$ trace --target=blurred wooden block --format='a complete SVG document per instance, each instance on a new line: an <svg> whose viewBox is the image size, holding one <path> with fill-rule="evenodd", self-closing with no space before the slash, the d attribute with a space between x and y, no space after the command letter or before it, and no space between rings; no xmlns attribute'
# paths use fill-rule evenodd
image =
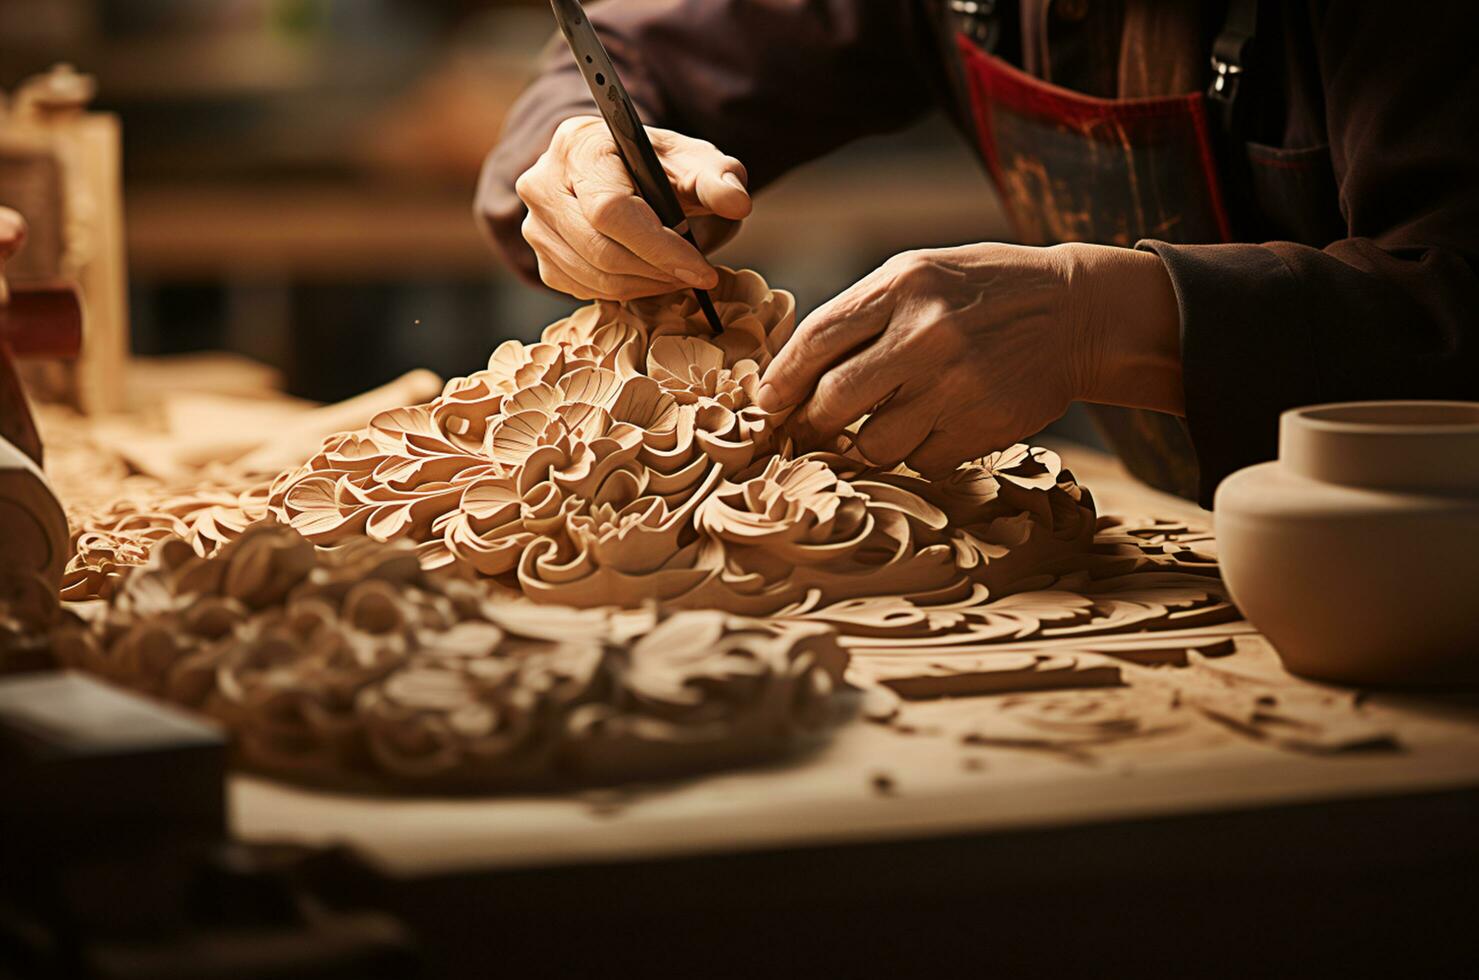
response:
<svg viewBox="0 0 1479 980"><path fill-rule="evenodd" d="M225 834L225 739L214 729L176 710L76 673L53 672L0 679L0 785L6 786L7 805L0 809L0 850L41 848L42 843L79 849L117 847L141 839L164 840L217 839Z"/></svg>

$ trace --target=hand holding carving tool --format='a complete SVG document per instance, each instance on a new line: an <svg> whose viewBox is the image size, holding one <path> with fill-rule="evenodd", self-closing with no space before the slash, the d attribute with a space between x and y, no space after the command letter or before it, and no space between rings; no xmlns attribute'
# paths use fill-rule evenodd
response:
<svg viewBox="0 0 1479 980"><path fill-rule="evenodd" d="M604 48L578 0L550 0L554 15L584 77L639 193L665 226L672 228L697 247L686 216L636 111ZM709 324L716 334L722 332L723 326L706 290L694 287L693 292Z"/></svg>

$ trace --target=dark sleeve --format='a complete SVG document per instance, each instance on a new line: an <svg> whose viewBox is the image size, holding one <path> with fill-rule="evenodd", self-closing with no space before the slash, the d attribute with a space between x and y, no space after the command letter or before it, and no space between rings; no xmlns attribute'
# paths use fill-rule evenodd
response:
<svg viewBox="0 0 1479 980"><path fill-rule="evenodd" d="M645 122L709 141L745 164L753 192L787 171L860 136L901 128L930 109L943 81L943 69L933 55L923 14L912 3L863 0L665 0L638 3L613 1L589 6L589 15ZM563 41L557 37L546 49L538 76L513 106L500 141L485 162L478 193L479 216L509 263L530 281L537 281L536 263L519 230L525 211L513 188L516 178L540 156L561 120L597 111Z"/></svg>
<svg viewBox="0 0 1479 980"><path fill-rule="evenodd" d="M1160 254L1170 272L1180 304L1186 415L1201 468L1201 504L1210 506L1216 485L1235 469L1276 456L1278 414L1288 408L1319 402L1392 398L1479 399L1479 101L1479 71L1474 70L1475 31L1461 6L1447 5L1451 19L1376 5L1333 4L1316 12L1313 33L1326 105L1326 124L1348 237L1319 249L1284 242L1182 246L1152 240L1139 245Z"/></svg>

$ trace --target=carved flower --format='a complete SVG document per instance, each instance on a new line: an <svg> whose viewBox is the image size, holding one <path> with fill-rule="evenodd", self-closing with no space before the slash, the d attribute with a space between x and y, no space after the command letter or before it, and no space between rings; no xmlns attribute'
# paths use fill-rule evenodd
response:
<svg viewBox="0 0 1479 980"><path fill-rule="evenodd" d="M857 546L872 529L865 502L822 458L808 456L795 459L771 458L759 474L741 483L726 485L701 506L697 519L701 530L739 547L761 548L780 563L810 563L826 561Z"/></svg>
<svg viewBox="0 0 1479 980"><path fill-rule="evenodd" d="M522 492L514 479L488 479L469 486L464 492L457 508L440 519L432 529L445 543L451 554L466 561L474 568L485 575L500 575L515 568L523 552L545 528L558 527L579 502L576 498L562 497L552 483L543 482Z"/></svg>
<svg viewBox="0 0 1479 980"><path fill-rule="evenodd" d="M540 343L529 345L511 339L500 345L490 357L486 371L469 376L486 385L491 392L507 393L542 382L547 382L560 377L564 364L564 350L559 344Z"/></svg>
<svg viewBox="0 0 1479 980"><path fill-rule="evenodd" d="M144 563L157 543L171 537L184 538L197 555L210 555L239 536L247 526L261 519L267 511L268 485L220 486L208 483L185 493L156 488L119 500L102 512L73 514L72 554L63 574L62 595L70 600L111 596L119 577L130 567Z"/></svg>
<svg viewBox="0 0 1479 980"><path fill-rule="evenodd" d="M774 602L795 597L796 592L815 588L828 602L857 595L928 593L945 588L959 577L943 532L947 524L945 515L926 501L885 483L863 478L843 479L839 471L847 473L851 461L829 454L815 453L792 460L772 458L758 474L738 484L727 484L702 506L697 518L701 530L725 544L725 573L718 582L753 600L740 608L757 613L762 595Z"/></svg>
<svg viewBox="0 0 1479 980"><path fill-rule="evenodd" d="M1018 444L960 467L946 479L931 483L906 472L895 472L877 479L935 502L949 519L951 544L955 551L957 567L999 594L1055 561L1086 548L1093 539L1095 518L1092 501L1062 466L1060 457L1050 450Z"/></svg>
<svg viewBox="0 0 1479 980"><path fill-rule="evenodd" d="M720 473L716 465L682 504L672 505L664 497L643 495L620 507L605 502L570 510L558 532L537 538L522 554L518 570L520 591L537 601L579 606L616 605L630 607L648 600L672 601L686 595L714 574L714 568L698 564L700 544L693 529L693 512L719 482Z"/></svg>
<svg viewBox="0 0 1479 980"><path fill-rule="evenodd" d="M646 328L634 313L614 302L598 301L547 327L540 338L543 342L562 346L569 352L579 352L580 359L593 359L595 365L615 371L623 377L639 374L646 351Z"/></svg>
<svg viewBox="0 0 1479 980"><path fill-rule="evenodd" d="M759 382L760 372L755 361L747 359L736 362L733 367L725 367L725 352L708 341L692 337L665 336L654 340L647 357L647 374L682 405L693 405L705 401L714 402L730 410L737 410L749 405Z"/></svg>
<svg viewBox="0 0 1479 980"><path fill-rule="evenodd" d="M595 563L631 575L643 575L657 571L677 553L679 536L687 529L687 511L669 512L666 501L659 497L639 497L619 509L608 503L597 504L584 513L572 514L567 523L568 535L578 549L588 552Z"/></svg>
<svg viewBox="0 0 1479 980"><path fill-rule="evenodd" d="M789 330L795 319L795 300L789 292L771 289L759 275L749 270L737 271L717 265L719 283L709 293L725 331L714 336L692 292L687 290L631 301L626 306L644 323L649 325L650 341L664 336L701 337L723 350L725 366L733 366L746 359L753 361L761 371L775 354L769 338L784 325Z"/></svg>

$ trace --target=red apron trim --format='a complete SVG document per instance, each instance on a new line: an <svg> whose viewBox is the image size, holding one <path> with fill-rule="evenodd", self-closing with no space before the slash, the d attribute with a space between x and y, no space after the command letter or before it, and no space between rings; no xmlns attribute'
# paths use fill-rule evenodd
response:
<svg viewBox="0 0 1479 980"><path fill-rule="evenodd" d="M1194 92L1184 96L1114 100L1084 95L1035 78L993 56L985 54L963 33L955 38L966 68L981 149L994 181L1001 188L1004 180L995 135L994 106L999 103L1021 112L1071 125L1085 138L1117 143L1114 127L1095 128L1094 123L1125 119L1180 118L1188 120L1196 139L1201 175L1222 241L1231 241L1231 227L1217 173L1203 94Z"/></svg>
<svg viewBox="0 0 1479 980"><path fill-rule="evenodd" d="M1197 143L1203 165L1202 175L1222 240L1230 243L1233 239L1230 221L1223 195L1209 129L1204 98L1200 93L1194 93L1194 102L1191 107L1191 117L1197 133Z"/></svg>

